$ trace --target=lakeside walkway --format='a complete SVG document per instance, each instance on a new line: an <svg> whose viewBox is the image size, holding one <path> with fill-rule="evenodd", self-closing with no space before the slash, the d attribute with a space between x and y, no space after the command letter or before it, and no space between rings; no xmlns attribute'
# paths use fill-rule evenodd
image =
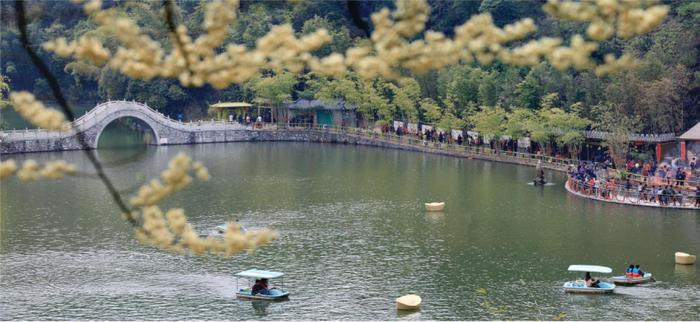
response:
<svg viewBox="0 0 700 322"><path fill-rule="evenodd" d="M100 133L113 120L120 117L133 117L144 120L151 128L156 139L154 144L161 145L258 141L286 141L353 144L397 149L466 158L515 164L535 167L539 164L545 169L564 172L579 164L578 160L558 158L529 153L508 151L493 149L483 145L473 145L423 140L413 135L397 135L391 132L379 132L368 129L318 125L296 125L280 128L269 125L259 129L237 123L223 122L205 122L185 123L172 120L142 104L134 102L115 101L101 104L93 111L76 120L73 129L67 132L55 132L42 130L0 131L0 150L2 154L74 150L83 148L77 143L76 136L82 131L88 136L90 148L96 148ZM642 206L660 207L657 203L644 201L632 195L622 193L620 198L604 198L598 195L583 193L581 189L576 189L567 181L566 188L571 194L600 201ZM680 206L660 206L667 208L699 209L693 206L694 201L689 195Z"/></svg>

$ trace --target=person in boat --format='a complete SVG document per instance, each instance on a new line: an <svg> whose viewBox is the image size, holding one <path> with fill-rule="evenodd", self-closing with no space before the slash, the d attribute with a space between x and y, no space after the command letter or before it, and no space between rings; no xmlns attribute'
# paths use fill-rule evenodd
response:
<svg viewBox="0 0 700 322"><path fill-rule="evenodd" d="M626 269L625 274L627 278L629 278L633 277L634 264L630 264L628 268Z"/></svg>
<svg viewBox="0 0 700 322"><path fill-rule="evenodd" d="M645 273L645 272L640 269L640 265L635 265L635 268L637 276L635 277L643 277Z"/></svg>
<svg viewBox="0 0 700 322"><path fill-rule="evenodd" d="M546 181L544 177L544 171L542 167L541 160L538 160L538 162L536 166L537 173L537 177L533 180L534 185L543 185L547 182Z"/></svg>
<svg viewBox="0 0 700 322"><path fill-rule="evenodd" d="M584 279L585 282L587 287L590 287L595 288L599 287L600 280L593 279L590 273L591 272L586 272Z"/></svg>
<svg viewBox="0 0 700 322"><path fill-rule="evenodd" d="M266 279L257 279L254 284L252 288L252 294L254 295L256 294L269 295L268 280Z"/></svg>
<svg viewBox="0 0 700 322"><path fill-rule="evenodd" d="M635 266L636 265L631 265L631 268L630 273L628 277L633 278L637 278L639 277L638 270Z"/></svg>

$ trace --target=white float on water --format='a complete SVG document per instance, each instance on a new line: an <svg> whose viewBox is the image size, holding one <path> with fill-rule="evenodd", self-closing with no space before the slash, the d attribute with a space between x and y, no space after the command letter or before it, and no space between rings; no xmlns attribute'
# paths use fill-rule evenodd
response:
<svg viewBox="0 0 700 322"><path fill-rule="evenodd" d="M675 260L676 264L688 265L692 265L694 264L696 260L696 256L682 252L676 252L675 255Z"/></svg>
<svg viewBox="0 0 700 322"><path fill-rule="evenodd" d="M445 203L443 202L434 202L430 203L425 203L425 207L427 211L443 211L445 206Z"/></svg>
<svg viewBox="0 0 700 322"><path fill-rule="evenodd" d="M417 295L410 294L398 298L396 299L397 309L400 310L415 310L420 308L420 305L422 301L421 297Z"/></svg>

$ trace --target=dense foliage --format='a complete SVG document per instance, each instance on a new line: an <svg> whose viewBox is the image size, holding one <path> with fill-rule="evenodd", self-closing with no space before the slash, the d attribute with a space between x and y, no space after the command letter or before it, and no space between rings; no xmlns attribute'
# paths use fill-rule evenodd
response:
<svg viewBox="0 0 700 322"><path fill-rule="evenodd" d="M647 132L680 132L700 121L700 65L697 60L700 41L700 2L672 2L669 16L663 25L650 34L625 40L614 38L603 43L599 55L629 53L641 60L637 69L601 78L590 72L560 72L546 62L530 68L514 67L496 63L487 66L457 65L419 75L406 72L401 80L376 79L367 81L350 72L336 79L310 74L265 74L241 86L233 85L221 91L210 87L182 88L176 80L155 79L150 81L131 79L108 68L67 61L38 49L60 80L68 97L75 105L88 107L109 99L141 100L171 116L184 114L186 118L206 117L208 104L220 101L264 101L277 105L299 98L342 99L357 106L367 120L421 120L449 128L475 128L490 134L507 134L517 138L527 132L533 140L546 143L554 140L573 147L580 141L577 130L591 126L613 131L617 123L606 120L612 115L622 118L634 115L635 130ZM323 27L331 31L333 42L319 49L318 55L340 52L366 39L370 26L368 15L379 8L393 6L392 1L373 1L353 2L317 0L294 5L282 1L243 2L238 20L228 33L227 40L251 47L275 24L291 23L299 36ZM583 25L556 20L544 14L541 1L482 0L478 1L431 1L431 14L426 27L449 34L472 14L491 12L497 25L501 26L524 17L533 17L540 27L537 36L568 36L582 31ZM34 19L28 28L35 44L59 37L74 39L86 34L101 38L110 46L109 36L83 15L80 8L68 2L33 2L29 4ZM50 101L48 85L33 67L21 48L14 25L12 5L4 2L0 6L2 17L0 74L6 75L13 90L29 90L42 100ZM137 21L152 38L160 41L164 47L170 47L160 2L116 2L110 4ZM205 1L178 1L182 21L190 30L200 31Z"/></svg>

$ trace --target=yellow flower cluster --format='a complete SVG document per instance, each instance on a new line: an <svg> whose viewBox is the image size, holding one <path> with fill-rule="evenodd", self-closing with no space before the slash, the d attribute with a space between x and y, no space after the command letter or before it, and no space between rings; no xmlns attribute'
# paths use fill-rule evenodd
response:
<svg viewBox="0 0 700 322"><path fill-rule="evenodd" d="M508 43L521 39L537 30L533 20L528 18L500 28L494 25L491 16L487 14L473 16L464 24L455 28L455 39L449 39L441 33L429 31L425 33L424 40L416 40L409 43L406 38L411 37L422 30L428 13L428 7L421 5L423 1L399 0L397 4L397 10L392 14L386 9L374 14L372 19L376 29L372 36L374 46L371 50L367 48L350 48L344 61L366 79L379 75L390 78L396 77L396 67L404 67L420 73L460 62L469 63L475 58L480 64L490 64L495 58L507 64L519 66L527 66L537 64L543 59L547 60L555 67L562 70L572 67L581 70L595 70L598 75L605 75L631 66L633 61L628 57L617 59L607 59L603 65L598 66L590 57L598 48L598 43L585 41L581 35L574 35L569 46L563 46L561 38L541 38L517 47L507 47ZM590 17L604 14L619 15L621 19L639 20L644 22L633 32L637 34L646 33L659 24L665 16L664 6L656 6L646 10L634 9L642 4L631 1L621 4L614 0L578 3L574 2L562 2L562 18L578 21L594 21L589 27L596 35L613 33L612 27ZM560 2L553 1L547 5L551 6ZM403 19L411 22L405 25ZM594 40L604 39L594 36Z"/></svg>
<svg viewBox="0 0 700 322"><path fill-rule="evenodd" d="M14 160L11 159L3 161L0 161L0 180L1 180L12 175L17 170L17 166Z"/></svg>
<svg viewBox="0 0 700 322"><path fill-rule="evenodd" d="M193 163L192 167L195 172L195 176L200 180L202 181L206 181L210 180L210 175L207 168L204 166L202 162L198 161L197 161Z"/></svg>
<svg viewBox="0 0 700 322"><path fill-rule="evenodd" d="M203 25L205 33L193 41L186 28L180 24L171 36L173 50L166 55L160 45L142 32L133 20L118 16L113 9L101 10L101 0L91 0L83 5L85 10L104 29L114 34L121 44L114 54L106 53L91 40L69 43L60 39L47 43L46 47L61 55L71 54L93 60L107 59L109 67L118 70L131 77L148 80L153 77L177 78L185 86L201 86L208 84L220 89L249 80L262 69L287 70L300 73L306 67L320 74L339 75L352 68L365 78L380 76L395 78L402 67L420 73L461 62L469 63L475 59L482 64L488 64L497 59L507 64L522 66L534 65L545 58L558 68L594 69L601 75L616 71L629 65L629 58L605 61L615 66L599 66L589 57L597 48L597 42L610 38L615 33L624 38L646 33L661 23L668 12L668 6L653 5L653 0L589 0L583 1L551 0L544 6L547 13L562 19L589 23L586 33L592 41L586 41L580 36L572 37L570 46L563 46L560 38L543 38L515 47L508 45L529 35L537 30L533 20L528 18L500 28L494 25L490 14L475 15L462 25L455 28L455 36L452 40L440 32L427 31L422 39L410 40L424 30L430 9L426 0L396 0L396 8L393 12L385 8L371 16L375 28L371 36L371 45L362 45L348 49L344 55L337 52L321 59L310 54L332 40L325 28L297 39L290 25L274 26L268 34L257 40L256 47L252 49L236 44L223 45L229 26L235 21L239 0L217 0L207 3Z"/></svg>
<svg viewBox="0 0 700 322"><path fill-rule="evenodd" d="M51 179L62 179L65 175L75 173L76 169L75 165L64 162L66 161L60 160L47 162L42 169L40 165L36 161L31 159L27 160L23 163L21 168L17 171L17 166L14 160L9 160L0 162L0 180L4 179L12 175L16 172L18 178L23 181L34 181L42 178Z"/></svg>
<svg viewBox="0 0 700 322"><path fill-rule="evenodd" d="M46 108L41 102L35 99L34 95L26 91L22 91L18 92L11 92L9 96L11 104L14 108L22 117L38 127L51 130L67 130L70 128L70 124L66 122L64 114L58 111L58 110Z"/></svg>
<svg viewBox="0 0 700 322"><path fill-rule="evenodd" d="M659 1L647 0L594 0L582 1L560 0L549 0L543 9L550 15L566 20L590 23L586 31L587 35L592 39L598 41L609 39L617 30L617 35L622 38L628 38L647 33L662 23L669 11L669 6L663 5L654 5Z"/></svg>
<svg viewBox="0 0 700 322"><path fill-rule="evenodd" d="M18 178L23 181L32 181L37 180L41 177L39 171L40 167L38 163L34 160L30 159L24 162L21 168L17 173Z"/></svg>
<svg viewBox="0 0 700 322"><path fill-rule="evenodd" d="M143 185L138 191L137 196L133 197L130 201L133 206L142 207L155 205L163 199L173 193L181 190L191 184L193 178L188 174L193 168L191 159L185 153L179 153L168 163L168 168L161 172L160 176L162 180L156 179L151 180L148 184ZM201 173L205 173L208 178L208 172L204 166L199 163L196 170L198 178Z"/></svg>
<svg viewBox="0 0 700 322"><path fill-rule="evenodd" d="M440 32L427 31L424 38L410 42L407 40L423 30L430 10L425 1L399 0L395 11L391 14L387 8L371 15L375 30L371 36L374 48L353 48L347 51L346 64L354 69L365 78L371 78L380 75L391 78L396 76L395 68L406 67L416 72L421 73L459 62L471 62L474 57L482 64L488 64L499 55L507 53L504 44L520 39L537 30L533 20L528 18L506 26L502 29L494 25L490 14L474 15L464 24L455 28L455 39L450 39Z"/></svg>
<svg viewBox="0 0 700 322"><path fill-rule="evenodd" d="M499 53L499 59L508 64L519 66L527 66L534 65L540 62L541 58L544 57L559 47L562 42L561 38L551 38L546 37L530 41L525 44L507 51L503 51Z"/></svg>
<svg viewBox="0 0 700 322"><path fill-rule="evenodd" d="M556 48L547 55L549 61L556 69L564 70L572 66L580 70L592 68L595 64L590 58L591 54L598 48L598 43L586 42L581 35L574 35L571 40L571 47L567 47L561 46Z"/></svg>
<svg viewBox="0 0 700 322"><path fill-rule="evenodd" d="M210 254L229 256L245 250L251 251L267 243L276 238L276 233L268 229L263 229L250 232L242 233L239 226L233 222L229 224L223 239L209 237L201 239L192 225L188 223L183 209L170 209L164 214L155 204L170 194L183 188L193 182L189 172L194 171L196 177L201 180L210 180L210 175L206 167L200 162L192 162L190 158L183 153L178 153L169 163L168 168L161 173L161 180L154 179L147 185L142 186L137 196L131 199L132 205L141 208L141 225L135 229L136 238L144 244L151 245L164 250L182 253L190 252L197 255ZM125 217L134 218L139 217L139 212L134 212Z"/></svg>
<svg viewBox="0 0 700 322"><path fill-rule="evenodd" d="M68 163L63 160L57 160L55 161L51 161L46 163L44 167L40 172L41 177L51 179L59 179L63 178L67 174L71 174L76 172L76 166Z"/></svg>
<svg viewBox="0 0 700 322"><path fill-rule="evenodd" d="M119 47L116 52L112 54L105 49L108 65L112 69L118 70L129 77L148 80L159 75L158 71L153 68L162 64L163 56L163 50L158 42L145 35L134 21L128 17L120 16L116 10L112 9L102 10L102 0L89 0L83 6L84 11L93 18L95 23L104 30L114 35L118 41L124 45ZM94 52L98 48L82 48L92 46L89 42L79 43L72 42L75 52ZM55 51L61 48L49 42L43 45L48 50ZM73 3L83 3L83 0L78 0Z"/></svg>
<svg viewBox="0 0 700 322"><path fill-rule="evenodd" d="M241 232L240 226L234 223L229 223L223 238L216 238L212 237L200 238L194 228L187 221L184 211L178 208L168 210L165 214L156 206L143 207L143 225L135 230L136 238L142 243L156 247L160 249L180 253L190 252L197 255L210 254L229 256L245 251L252 251L259 247L264 245L277 238L277 234L269 229Z"/></svg>
<svg viewBox="0 0 700 322"><path fill-rule="evenodd" d="M85 59L96 65L102 65L110 58L110 54L108 50L102 46L102 44L98 39L83 36L79 38L77 42L72 40L69 44L66 39L62 37L45 42L43 45L44 50L55 52L59 56L65 58L72 57L76 60Z"/></svg>
<svg viewBox="0 0 700 322"><path fill-rule="evenodd" d="M633 68L637 66L637 62L632 56L628 54L624 54L619 58L616 59L613 54L607 54L604 58L604 64L600 65L595 68L595 75L601 76L615 73L619 72L623 70L628 70Z"/></svg>
<svg viewBox="0 0 700 322"><path fill-rule="evenodd" d="M205 33L194 41L188 34L187 28L183 25L178 26L175 34L171 34L171 42L174 48L167 56L159 44L143 33L133 20L125 17L118 17L113 9L101 10L101 0L92 0L83 5L85 12L93 17L99 25L116 36L121 45L108 63L109 67L118 70L124 74L133 78L149 80L154 77L176 78L185 86L199 87L208 83L216 88L223 89L234 83L242 83L252 78L261 69L288 70L299 73L306 65L312 65L338 74L339 59L336 54L322 59L311 56L311 52L330 42L331 38L325 28L300 38L296 38L291 25L274 26L269 33L258 40L255 49L249 50L244 46L233 44L226 45L225 51L218 53L230 26L235 21L239 0L218 0L207 3L203 25ZM70 52L93 52L80 47L89 45L81 42L67 44L63 39L45 43L45 48L63 56Z"/></svg>

